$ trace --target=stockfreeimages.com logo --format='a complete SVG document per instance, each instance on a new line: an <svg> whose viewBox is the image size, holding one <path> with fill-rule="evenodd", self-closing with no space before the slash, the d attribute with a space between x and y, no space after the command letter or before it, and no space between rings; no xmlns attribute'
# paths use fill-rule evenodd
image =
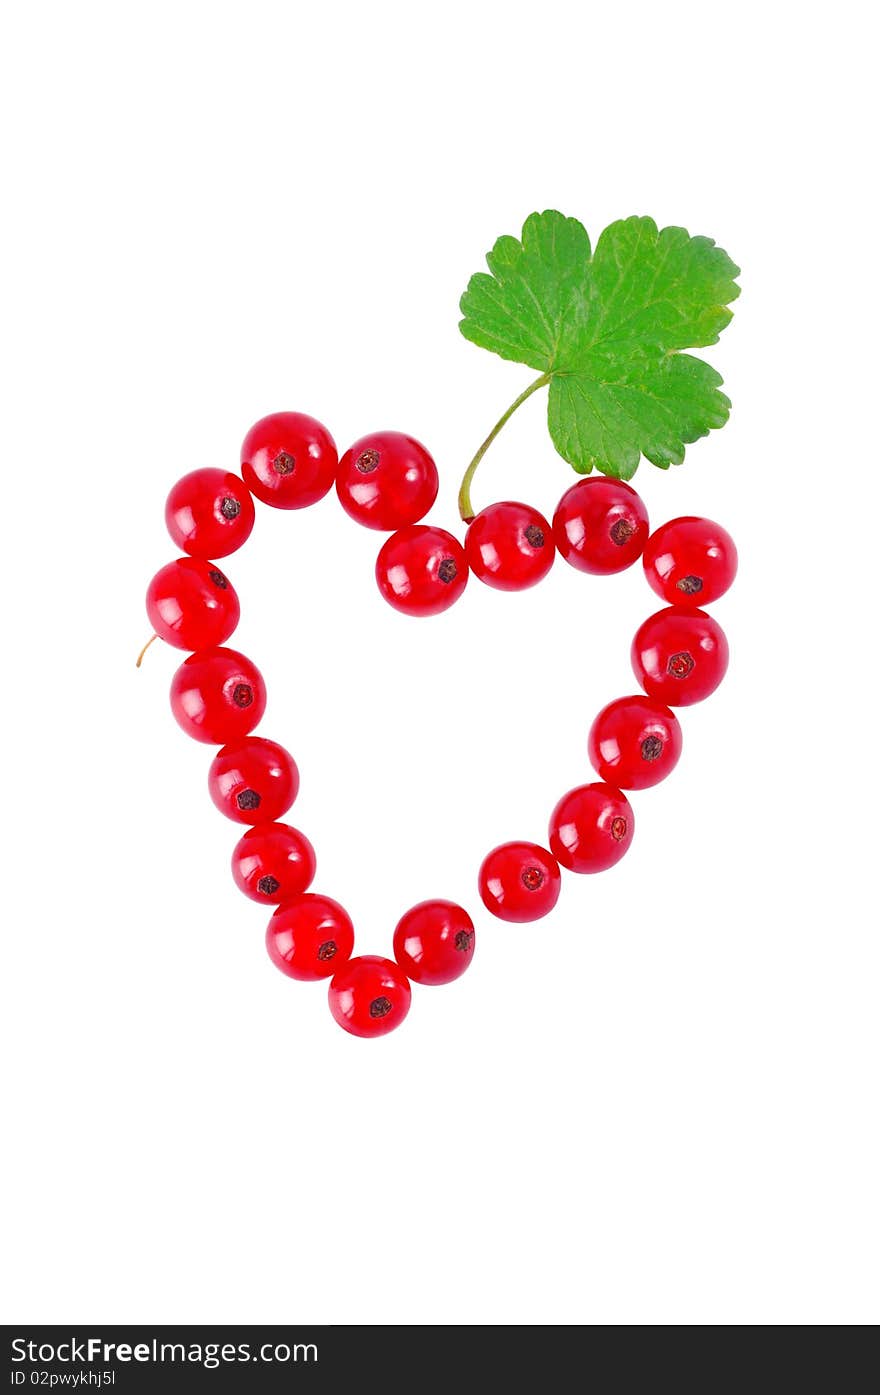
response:
<svg viewBox="0 0 880 1395"><path fill-rule="evenodd" d="M318 1361L318 1349L316 1343L263 1343L256 1347L249 1343L162 1342L155 1339L136 1343L108 1342L98 1337L79 1339L72 1337L57 1343L46 1342L40 1343L21 1338L12 1339L12 1362L46 1366L58 1363L111 1367L119 1363L166 1364L196 1364L210 1370L226 1364L254 1362L281 1363ZM21 1370L13 1372L13 1384L25 1382L26 1372Z"/></svg>

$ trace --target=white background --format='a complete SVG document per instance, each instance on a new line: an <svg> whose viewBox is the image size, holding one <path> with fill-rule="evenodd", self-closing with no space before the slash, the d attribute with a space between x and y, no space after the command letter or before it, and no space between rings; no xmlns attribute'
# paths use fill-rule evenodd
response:
<svg viewBox="0 0 880 1395"><path fill-rule="evenodd" d="M8 14L2 38L3 168L3 776L4 1290L6 1321L705 1322L866 1322L878 1319L877 631L876 230L867 5L470 4L431 9L374 4L30 4ZM543 586L516 597L472 585L447 615L418 624L383 606L371 576L379 538L345 519L332 496L307 513L259 510L252 541L225 564L243 599L236 644L261 664L271 695L262 730L292 748L303 785L291 817L318 847L316 886L349 907L362 951L387 953L396 917L419 898L445 894L472 908L479 932L473 969L454 987L418 990L405 1027L375 1043L347 1037L329 1018L324 987L288 982L265 959L262 910L236 892L227 867L237 830L213 810L204 787L210 749L188 741L171 721L165 694L180 654L154 646L139 673L145 583L175 553L163 528L163 498L176 477L199 464L236 464L244 430L268 410L303 409L325 420L342 448L371 428L407 429L430 445L442 472L435 521L454 527L457 478L487 428L533 375L463 341L456 301L494 239L548 205L580 217L592 231L635 211L715 237L744 269L735 320L710 357L735 403L731 422L665 475L644 463L636 479L654 520L701 512L728 525L740 544L741 578L715 611L732 641L731 673L715 698L683 713L685 752L673 779L634 798L638 828L629 857L600 878L566 877L558 912L533 927L504 926L481 911L473 882L483 852L506 837L545 837L547 813L563 790L590 778L585 735L597 707L632 688L630 634L657 604L637 568L612 580L584 577L559 562ZM548 512L574 477L551 447L535 397L486 457L474 501L524 496Z"/></svg>

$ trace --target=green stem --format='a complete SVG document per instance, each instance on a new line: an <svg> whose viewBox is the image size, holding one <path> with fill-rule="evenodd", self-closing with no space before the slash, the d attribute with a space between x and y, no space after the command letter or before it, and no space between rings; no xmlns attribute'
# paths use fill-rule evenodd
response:
<svg viewBox="0 0 880 1395"><path fill-rule="evenodd" d="M470 487L477 468L487 450L506 423L517 409L536 391L550 382L551 373L545 373L533 382L511 405L494 426L475 454L464 475L458 498L460 516L465 523L470 523L474 516L470 495Z"/></svg>

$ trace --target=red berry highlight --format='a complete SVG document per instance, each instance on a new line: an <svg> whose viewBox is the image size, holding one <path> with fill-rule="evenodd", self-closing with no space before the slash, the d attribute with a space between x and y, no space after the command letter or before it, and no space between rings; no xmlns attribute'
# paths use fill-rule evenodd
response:
<svg viewBox="0 0 880 1395"><path fill-rule="evenodd" d="M376 578L381 594L400 613L416 616L433 615L446 610L460 597L467 583L468 568L464 550L455 538L443 529L421 525L413 525L394 533L382 546L376 562Z"/></svg>
<svg viewBox="0 0 880 1395"><path fill-rule="evenodd" d="M146 599L146 609L151 626L159 638L181 650L194 650L221 644L233 633L239 621L240 609L237 594L226 576L213 562L198 558L184 557L175 560L160 569L149 583Z"/></svg>
<svg viewBox="0 0 880 1395"><path fill-rule="evenodd" d="M288 510L310 506L325 496L332 486L337 468L337 451L332 436L320 422L306 414L294 412L278 412L262 418L248 431L241 448L242 475L251 492L267 505Z"/></svg>
<svg viewBox="0 0 880 1395"><path fill-rule="evenodd" d="M279 970L294 979L305 981L324 979L336 974L350 958L354 945L354 930L352 922L344 908L331 898L311 892L278 907L269 923L266 933L266 945L270 958Z"/></svg>
<svg viewBox="0 0 880 1395"><path fill-rule="evenodd" d="M686 516L671 520L657 529L648 539L643 558L646 577L653 590L669 604L680 606L709 604L723 595L735 579L738 563L737 550L729 533L718 524L702 517Z"/></svg>
<svg viewBox="0 0 880 1395"><path fill-rule="evenodd" d="M453 981L462 975L472 960L475 943L475 933L472 919L462 907L448 900L434 899L424 901L411 908L401 918L394 932L393 943L395 959L409 979L424 985L442 985Z"/></svg>
<svg viewBox="0 0 880 1395"><path fill-rule="evenodd" d="M424 446L412 437L395 431L380 431L360 438L341 458L336 476L337 494L344 510L356 521L367 527L389 532L418 522L430 510L437 496L439 479L435 462Z"/></svg>
<svg viewBox="0 0 880 1395"><path fill-rule="evenodd" d="M214 647L198 651L185 660L176 671L172 679L170 697L173 715L183 730L195 740L221 745L245 736L258 724L265 710L266 690L262 675L253 662L241 653L228 648Z"/></svg>
<svg viewBox="0 0 880 1395"><path fill-rule="evenodd" d="M681 727L673 712L661 702L641 694L615 700L602 709L593 722L588 739L590 760L602 780L623 789L644 789L657 784L673 770L679 759L682 747Z"/></svg>
<svg viewBox="0 0 880 1395"><path fill-rule="evenodd" d="M625 796L617 789L607 784L598 782L574 788L561 798L553 812L550 822L550 848L559 863L570 871L581 873L594 873L608 869L621 859L630 846L634 828L633 812Z"/></svg>
<svg viewBox="0 0 880 1395"><path fill-rule="evenodd" d="M722 681L728 667L729 649L725 633L713 618L701 610L682 607L669 607L650 616L638 630L632 643L631 657L634 674L648 695L670 706L691 705L711 695Z"/></svg>
<svg viewBox="0 0 880 1395"><path fill-rule="evenodd" d="M408 1013L411 1000L411 988L407 978L397 963L379 956L367 955L353 958L335 974L329 986L328 999L331 1012L335 1020L344 1030L358 1037L375 1037L385 1035L400 1025Z"/></svg>
<svg viewBox="0 0 880 1395"><path fill-rule="evenodd" d="M216 807L229 818L239 823L254 825L278 821L294 802L299 786L299 773L295 762L288 752L276 742L261 737L249 736L223 747L214 758L209 769L209 792Z"/></svg>
<svg viewBox="0 0 880 1395"><path fill-rule="evenodd" d="M232 855L232 874L238 888L252 900L266 904L280 904L304 894L315 876L316 862L314 848L306 836L288 824L271 822L248 829L236 845Z"/></svg>
<svg viewBox="0 0 880 1395"><path fill-rule="evenodd" d="M566 561L578 570L593 574L612 574L628 568L641 556L649 534L647 510L641 498L633 488L624 482L603 477L594 477L577 482L564 494L554 515L553 529L556 546Z"/></svg>
<svg viewBox="0 0 880 1395"><path fill-rule="evenodd" d="M166 525L171 538L181 550L195 557L206 559L226 556L241 547L251 533L255 518L253 500L242 479L234 473L217 468L202 468L185 475L172 487L166 502L165 513Z"/></svg>
<svg viewBox="0 0 880 1395"><path fill-rule="evenodd" d="M542 579L551 568L555 555L552 527L537 510L526 504L507 501L490 505L479 513L469 525L465 541L465 551L470 568L482 582L499 590L516 591L528 588Z"/></svg>
<svg viewBox="0 0 880 1395"><path fill-rule="evenodd" d="M561 876L556 857L539 845L525 841L512 841L495 847L485 858L480 868L478 882L481 899L491 913L504 921L516 923L532 922L549 913L557 903L561 888Z"/></svg>

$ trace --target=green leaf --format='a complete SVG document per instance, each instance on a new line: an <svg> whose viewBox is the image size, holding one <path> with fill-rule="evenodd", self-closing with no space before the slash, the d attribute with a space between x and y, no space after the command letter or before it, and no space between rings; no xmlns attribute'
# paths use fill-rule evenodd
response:
<svg viewBox="0 0 880 1395"><path fill-rule="evenodd" d="M593 253L587 232L578 221L549 210L526 219L521 238L501 237L487 257L489 273L474 274L461 301L461 331L467 339L506 358L527 364L549 379L548 425L557 451L583 474L595 469L626 480L634 474L642 454L661 469L682 462L686 445L725 423L730 405L715 369L680 350L715 343L733 314L727 307L739 294L737 265L711 240L672 226L659 231L651 218L633 217L613 223L602 233Z"/></svg>

